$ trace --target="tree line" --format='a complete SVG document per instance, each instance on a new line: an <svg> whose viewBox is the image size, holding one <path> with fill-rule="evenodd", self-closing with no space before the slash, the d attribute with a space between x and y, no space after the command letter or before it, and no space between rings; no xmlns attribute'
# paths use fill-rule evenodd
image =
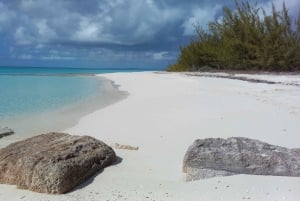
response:
<svg viewBox="0 0 300 201"><path fill-rule="evenodd" d="M176 63L169 66L168 71L230 70L269 71L300 71L300 11L297 19L293 19L290 15L284 3L280 12L272 4L272 12L268 14L256 4L252 5L247 1L241 3L235 2L236 7L232 10L227 7L223 7L223 16L219 19L208 24L208 29L206 30L198 26L195 29L196 35L188 45L180 49L180 53Z"/></svg>

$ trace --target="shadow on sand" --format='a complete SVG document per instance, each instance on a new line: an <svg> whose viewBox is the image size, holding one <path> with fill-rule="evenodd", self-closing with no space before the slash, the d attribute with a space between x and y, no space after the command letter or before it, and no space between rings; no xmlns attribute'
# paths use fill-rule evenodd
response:
<svg viewBox="0 0 300 201"><path fill-rule="evenodd" d="M105 167L104 169L102 169L97 172L85 181L78 185L73 189L70 191L65 194L68 194L84 188L92 183L93 183L94 179L99 175L105 171ZM123 159L122 158L117 156L116 160L113 164L109 165L112 166L117 165L121 163Z"/></svg>

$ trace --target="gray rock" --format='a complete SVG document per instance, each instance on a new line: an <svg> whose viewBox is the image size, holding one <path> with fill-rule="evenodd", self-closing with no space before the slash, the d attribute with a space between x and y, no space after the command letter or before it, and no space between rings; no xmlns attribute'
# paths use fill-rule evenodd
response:
<svg viewBox="0 0 300 201"><path fill-rule="evenodd" d="M20 188L27 189L41 193L58 194L65 193L71 190L76 186L115 161L116 157L115 153L112 148L100 141L88 136L74 136L62 133L50 133L37 136L18 142L12 144L0 150L0 183L3 183L16 185Z"/></svg>
<svg viewBox="0 0 300 201"><path fill-rule="evenodd" d="M7 127L2 127L4 128L0 127L0 138L10 135L14 134L14 131L11 129Z"/></svg>
<svg viewBox="0 0 300 201"><path fill-rule="evenodd" d="M198 139L189 147L185 155L183 163L183 172L186 173L186 180L188 181L219 176L227 176L237 174L271 175L276 176L289 176L300 177L300 149L290 149L278 146L271 145L260 141L247 138L235 137L226 139L216 138Z"/></svg>

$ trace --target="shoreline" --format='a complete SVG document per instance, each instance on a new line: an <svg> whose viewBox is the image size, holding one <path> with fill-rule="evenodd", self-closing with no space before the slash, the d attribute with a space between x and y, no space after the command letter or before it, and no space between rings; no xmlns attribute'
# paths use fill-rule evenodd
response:
<svg viewBox="0 0 300 201"><path fill-rule="evenodd" d="M300 101L299 87L287 85L255 83L219 78L189 76L181 73L166 73L141 72L137 73L117 73L96 75L112 81L118 86L120 91L126 91L130 94L127 98L83 116L75 126L69 128L63 131L75 135L89 135L103 141L109 145L116 143L138 146L139 150L135 151L115 149L116 153L123 160L119 164L103 169L105 170L71 192L64 195L45 195L18 189L14 186L0 185L0 199L36 201L40 200L59 201L68 200L72 201L107 200L124 200L139 201L143 200L168 201L211 201L220 200L241 201L245 200L266 201L282 200L297 201L300 196L300 177L288 177L245 175L228 176L189 182L184 182L184 175L181 170L183 157L187 149L195 139L202 138L217 137L226 138L236 136L253 138L269 143L290 148L297 148L300 144L299 134L300 130ZM279 79L271 76L270 79Z"/></svg>
<svg viewBox="0 0 300 201"><path fill-rule="evenodd" d="M3 125L7 126L13 129L15 133L0 140L0 147L3 147L8 141L12 142L20 140L40 134L50 132L58 132L74 126L79 122L80 118L93 112L100 109L120 101L128 96L127 92L119 90L117 86L112 81L105 78L94 75L92 75L101 80L101 85L100 90L93 95L77 102L66 105L60 108L54 110L41 112L39 113L27 114L2 120ZM77 74L72 76L78 76ZM37 121L40 124L36 124Z"/></svg>

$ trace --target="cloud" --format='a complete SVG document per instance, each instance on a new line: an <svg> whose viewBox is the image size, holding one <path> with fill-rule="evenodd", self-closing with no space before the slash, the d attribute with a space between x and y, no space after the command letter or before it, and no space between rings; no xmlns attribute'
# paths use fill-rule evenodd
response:
<svg viewBox="0 0 300 201"><path fill-rule="evenodd" d="M0 5L0 45L2 49L6 48L7 54L17 58L24 59L30 54L33 59L50 60L60 60L68 61L78 59L83 60L106 61L110 60L125 61L136 61L151 60L157 62L174 60L179 51L179 47L184 45L190 41L190 37L194 34L194 24L198 24L205 28L209 22L220 17L222 7L225 1L219 0L136 0L90 0L86 1L74 0L55 1L51 0L1 0ZM297 13L300 7L297 0L286 0L286 4L291 13ZM271 8L271 0L263 0L259 3L267 10ZM233 7L233 1L226 1L226 6ZM275 5L281 6L281 0L274 0Z"/></svg>
<svg viewBox="0 0 300 201"><path fill-rule="evenodd" d="M161 8L153 1L149 1L132 0L130 1L115 1L101 5L99 10L103 12L96 13L96 15L90 16L82 16L79 20L79 29L72 36L73 39L85 42L90 41L119 44L128 45L132 45L140 43L144 43L152 40L161 29L177 20L181 13L179 9L167 8Z"/></svg>
<svg viewBox="0 0 300 201"><path fill-rule="evenodd" d="M28 31L23 27L19 27L17 28L16 29L16 30L14 34L14 39L16 43L16 44L21 45L29 45L33 43L34 40L35 39L26 33L24 32Z"/></svg>
<svg viewBox="0 0 300 201"><path fill-rule="evenodd" d="M44 38L46 42L47 41L48 41L52 39L56 39L57 37L57 35L54 29L50 28L48 24L46 19L40 19L42 20L37 20L36 23L37 30L38 34Z"/></svg>
<svg viewBox="0 0 300 201"><path fill-rule="evenodd" d="M71 57L67 57L57 56L52 55L48 56L43 56L37 59L48 60L74 60L79 58Z"/></svg>
<svg viewBox="0 0 300 201"><path fill-rule="evenodd" d="M261 7L267 12L265 13L271 13L272 11L272 4L274 4L277 10L281 10L283 5L283 1L285 3L286 7L288 10L290 15L295 16L297 16L300 10L300 5L299 0L271 0L273 1L264 2L257 5Z"/></svg>
<svg viewBox="0 0 300 201"><path fill-rule="evenodd" d="M216 5L212 8L197 8L192 10L191 14L192 15L187 18L183 24L184 30L184 34L187 35L194 35L195 31L195 26L200 25L204 28L211 22L215 20L217 14L221 9L222 8L221 5Z"/></svg>
<svg viewBox="0 0 300 201"><path fill-rule="evenodd" d="M17 57L20 59L25 60L31 59L34 57L32 55L28 54L23 54Z"/></svg>
<svg viewBox="0 0 300 201"><path fill-rule="evenodd" d="M84 45L89 43L127 45L127 46L140 44L151 43L160 40L167 42L175 41L184 35L189 36L194 33L194 25L199 24L205 28L209 22L219 17L223 2L219 0L214 0L210 1L206 0L199 2L195 0L181 1L177 0L173 1L169 0L162 1L146 0L113 0L67 1L36 0L12 0L5 3L0 3L0 23L10 24L10 28L6 31L8 36L14 36L13 40L18 45L41 44L71 44L71 43ZM287 0L286 3L288 8L294 9L297 4L297 0ZM264 1L263 6L270 7L270 1ZM276 5L282 0L275 0Z"/></svg>
<svg viewBox="0 0 300 201"><path fill-rule="evenodd" d="M0 4L0 10L4 10L0 16L0 23L2 18L7 21L9 19L4 19L14 15L17 19L11 24L11 29L14 33L14 41L19 45L26 45L36 43L58 43L62 41L66 41L80 43L94 42L99 43L109 43L129 45L148 42L154 39L163 28L175 23L184 14L180 8L166 7L161 7L154 1L149 0L145 1L135 0L128 1L120 0L110 0L82 2L76 1L24 0L14 2L17 6L12 3L8 4L15 7L10 9L5 4Z"/></svg>
<svg viewBox="0 0 300 201"><path fill-rule="evenodd" d="M165 58L168 54L168 52L167 51L163 51L161 52L157 52L152 54L152 58L155 60L161 60Z"/></svg>
<svg viewBox="0 0 300 201"><path fill-rule="evenodd" d="M4 31L7 27L16 16L16 15L13 11L9 10L9 8L4 4L0 2L0 31Z"/></svg>

